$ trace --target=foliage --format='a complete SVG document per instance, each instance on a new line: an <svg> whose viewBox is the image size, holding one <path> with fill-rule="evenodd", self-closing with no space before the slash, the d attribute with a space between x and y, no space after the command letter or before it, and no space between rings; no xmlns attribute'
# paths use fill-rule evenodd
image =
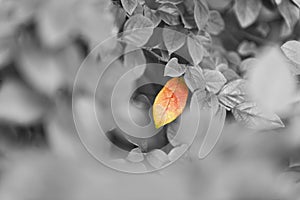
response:
<svg viewBox="0 0 300 200"><path fill-rule="evenodd" d="M23 165L31 172L29 180L38 173L43 173L44 169L57 170L54 182L60 182L60 175L66 175L71 184L74 177L83 182L73 190L75 196L84 183L89 186L89 177L98 177L92 184L107 186L101 180L106 180L108 169L94 170L78 140L76 125L81 127L83 133L99 133L96 114L105 133L111 143L97 139L94 135L87 135L90 142L102 152L112 157L115 162L125 167L133 165L140 169L158 169L178 159L188 148L192 139L196 140L184 157L184 174L180 168L170 168L165 182L155 176L149 179L158 184L153 184L157 192L166 185L174 185L173 181L184 187L183 181L193 177L199 181L189 187L193 194L188 199L196 199L200 196L207 199L218 199L217 192L203 191L202 183L206 176L198 177L199 167L208 178L209 187L222 191L235 191L236 196L226 195L228 199L256 199L251 194L259 190L269 195L274 191L286 195L299 190L293 188L299 180L299 96L298 89L300 70L300 0L84 0L48 0L2 0L0 4L0 137L4 144L8 141L17 146L40 146L51 154L33 156L30 152L27 160L22 151L16 160L13 170L24 172ZM140 126L151 123L158 132L156 136L138 139L125 133L114 120L114 114L111 110L111 98L115 89L114 84L125 74L127 69L133 69L137 66L144 66L143 70L135 70L133 81L128 79L119 95L128 99L132 120ZM285 179L280 183L288 188L281 193L271 177L263 178L272 170L279 174L292 175L293 184L287 184ZM29 189L24 192L11 192L12 198L0 189L0 198L14 199L31 198L42 199L39 195L25 196L34 193ZM172 189L152 194L151 198L185 198L184 192ZM122 177L120 183L129 191L138 188L141 192L146 190L139 183L145 179L136 177L133 188L128 183L132 181ZM126 103L120 99L115 106L125 125L128 119ZM13 181L21 188L31 185L9 177L17 176L13 173L3 180L6 187L14 186ZM249 187L256 191L241 197L241 187ZM88 67L80 71L84 76L79 78L75 76L84 60ZM199 122L200 129L195 138L193 134L196 118ZM188 160L204 159L216 147L209 159L190 164ZM152 82L133 91L128 91L143 82ZM121 155L114 154L119 147L129 151ZM109 187L119 183L119 177L110 174L114 181ZM193 101L199 105L200 114L193 110ZM75 79L78 84L78 93L72 93ZM92 84L99 80L98 74L104 72L97 88ZM181 133L180 124L186 124L186 132ZM7 161L5 156L0 149L0 159ZM282 199L277 197L266 195L266 199ZM64 157L70 159L72 164L65 164ZM77 169L78 163L84 165L83 169ZM73 116L78 116L77 125L73 120ZM99 199L99 192L97 187L95 197ZM94 48L101 43L103 49ZM269 160L276 169L269 167ZM114 191L106 195L116 195ZM108 63L110 67L103 72ZM60 158L53 158L52 153ZM4 154L10 155L6 149ZM138 195L139 199L145 196ZM13 195L23 196L18 198Z"/></svg>

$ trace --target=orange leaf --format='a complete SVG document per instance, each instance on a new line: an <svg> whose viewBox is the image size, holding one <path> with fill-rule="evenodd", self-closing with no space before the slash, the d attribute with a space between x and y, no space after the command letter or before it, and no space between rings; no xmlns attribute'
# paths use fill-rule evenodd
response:
<svg viewBox="0 0 300 200"><path fill-rule="evenodd" d="M156 129L167 124L175 120L183 111L185 107L188 95L188 89L182 77L178 78L173 78L169 80L156 97L154 102L153 109L153 116Z"/></svg>

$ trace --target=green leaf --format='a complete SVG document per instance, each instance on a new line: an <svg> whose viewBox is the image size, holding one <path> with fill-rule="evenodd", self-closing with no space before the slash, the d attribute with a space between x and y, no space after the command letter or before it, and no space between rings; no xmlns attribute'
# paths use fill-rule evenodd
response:
<svg viewBox="0 0 300 200"><path fill-rule="evenodd" d="M127 160L133 162L142 162L144 160L144 156L140 148L134 148L136 149L132 149L129 153L127 157Z"/></svg>
<svg viewBox="0 0 300 200"><path fill-rule="evenodd" d="M224 29L225 25L224 21L219 12L214 10L209 12L209 18L208 23L206 29L208 32L214 35L218 35Z"/></svg>
<svg viewBox="0 0 300 200"><path fill-rule="evenodd" d="M232 112L236 120L240 122L246 126L246 127L254 129L273 129L277 128L284 127L283 123L280 119L275 113L271 113L263 111L254 103L250 102L245 102L233 108Z"/></svg>
<svg viewBox="0 0 300 200"><path fill-rule="evenodd" d="M178 25L180 24L180 20L179 19L180 13L176 5L168 3L164 3L166 4L162 4L158 9L158 11L162 20L167 24L170 25Z"/></svg>
<svg viewBox="0 0 300 200"><path fill-rule="evenodd" d="M240 24L244 29L254 23L258 16L262 7L262 5L261 0L235 0L234 10L238 20Z"/></svg>
<svg viewBox="0 0 300 200"><path fill-rule="evenodd" d="M167 28L164 28L163 31L163 39L166 47L170 54L174 52L183 46L186 40L186 35L176 30L171 29Z"/></svg>
<svg viewBox="0 0 300 200"><path fill-rule="evenodd" d="M189 89L193 92L196 90L204 90L205 88L205 81L202 69L200 67L196 66L188 66L187 70L184 76L185 82Z"/></svg>
<svg viewBox="0 0 300 200"><path fill-rule="evenodd" d="M188 50L193 61L194 66L195 65L197 65L202 61L204 54L204 48L202 44L202 41L203 37L201 36L196 36L192 35L187 38L187 40Z"/></svg>
<svg viewBox="0 0 300 200"><path fill-rule="evenodd" d="M186 69L187 68L183 65L178 63L178 59L176 58L172 58L167 64L165 68L164 75L164 76L177 77L178 77L185 73Z"/></svg>
<svg viewBox="0 0 300 200"><path fill-rule="evenodd" d="M222 87L226 82L227 81L223 74L219 71L215 70L207 70L207 69L203 71L204 77L206 82L206 86L207 90L211 92L216 94Z"/></svg>
<svg viewBox="0 0 300 200"><path fill-rule="evenodd" d="M123 40L138 47L145 45L151 36L153 32L154 26L153 22L149 19L139 14L133 16L125 23L124 27Z"/></svg>
<svg viewBox="0 0 300 200"><path fill-rule="evenodd" d="M132 14L137 6L138 4L138 0L121 0L122 5L124 9L128 14L132 15Z"/></svg>
<svg viewBox="0 0 300 200"><path fill-rule="evenodd" d="M218 98L221 104L222 104L227 108L232 109L246 100L246 81L242 79L237 79L239 80L235 80L228 83L223 87L219 93Z"/></svg>
<svg viewBox="0 0 300 200"><path fill-rule="evenodd" d="M290 60L295 63L300 64L300 43L299 41L291 40L293 41L289 41L283 44L281 47L282 50L289 60Z"/></svg>
<svg viewBox="0 0 300 200"><path fill-rule="evenodd" d="M194 16L197 26L199 30L203 30L203 29L206 25L209 19L209 10L207 5L205 1L203 0L194 0L194 5L195 3L194 10Z"/></svg>
<svg viewBox="0 0 300 200"><path fill-rule="evenodd" d="M300 14L299 8L298 8L293 4L289 1L285 0L281 2L282 3L278 5L278 9L280 13L284 19L288 29L291 30L293 30L294 27L298 20L299 20Z"/></svg>

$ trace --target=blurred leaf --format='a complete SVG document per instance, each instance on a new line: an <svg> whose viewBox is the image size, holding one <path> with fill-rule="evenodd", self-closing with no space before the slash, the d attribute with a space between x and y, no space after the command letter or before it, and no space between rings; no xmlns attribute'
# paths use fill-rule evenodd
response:
<svg viewBox="0 0 300 200"><path fill-rule="evenodd" d="M194 10L194 16L197 26L199 30L203 30L203 29L206 25L208 23L209 17L209 9L206 3L206 1L202 0L194 0L194 5L195 3Z"/></svg>
<svg viewBox="0 0 300 200"><path fill-rule="evenodd" d="M207 26L207 28L206 28L208 32L212 34L217 35L224 29L225 25L224 21L222 17L219 12L214 10L215 11L210 11L209 14L209 18Z"/></svg>
<svg viewBox="0 0 300 200"><path fill-rule="evenodd" d="M244 124L246 127L254 129L272 129L284 127L283 123L280 119L275 113L271 113L264 111L263 111L259 108L258 108L256 104L251 102L245 102L241 104L240 104L233 109L232 112L236 120Z"/></svg>
<svg viewBox="0 0 300 200"><path fill-rule="evenodd" d="M224 77L222 73L216 70L209 70L205 69L203 72L206 83L206 86L207 90L213 93L217 93L222 87L226 82L227 81L225 77Z"/></svg>
<svg viewBox="0 0 300 200"><path fill-rule="evenodd" d="M54 95L57 91L59 89L64 86L66 82L63 71L62 64L56 55L54 55L49 52L45 52L41 50L33 49L36 47L27 47L27 49L24 48L21 53L19 60L18 67L22 74L31 85L38 90L43 93L49 95Z"/></svg>
<svg viewBox="0 0 300 200"><path fill-rule="evenodd" d="M12 80L6 80L3 84L0 89L0 119L5 122L10 122L20 124L29 124L34 122L40 119L44 113L48 105L48 103L42 100L38 95L33 92L22 83Z"/></svg>
<svg viewBox="0 0 300 200"><path fill-rule="evenodd" d="M235 0L234 10L238 20L240 24L243 28L245 28L251 25L257 18L259 14L262 7L262 5L261 0Z"/></svg>
<svg viewBox="0 0 300 200"><path fill-rule="evenodd" d="M299 20L300 14L299 8L298 8L293 4L290 1L284 0L278 5L278 9L280 13L283 17L287 26L287 27L289 30L293 30L294 27L298 20Z"/></svg>
<svg viewBox="0 0 300 200"><path fill-rule="evenodd" d="M191 57L194 65L198 65L202 60L204 55L204 50L202 42L204 38L201 36L197 36L191 35L193 36L189 36L187 39L188 50Z"/></svg>
<svg viewBox="0 0 300 200"><path fill-rule="evenodd" d="M294 2L300 9L300 0L292 0L292 2Z"/></svg>
<svg viewBox="0 0 300 200"><path fill-rule="evenodd" d="M183 111L185 107L188 95L188 89L185 83L183 78L172 78L167 82L163 88L156 97L153 106L153 116L156 129L157 128L159 128L175 120Z"/></svg>
<svg viewBox="0 0 300 200"><path fill-rule="evenodd" d="M161 150L157 149L154 150L146 154L147 161L148 161L150 165L154 167L156 169L162 168L161 167L169 162L169 159L167 154Z"/></svg>
<svg viewBox="0 0 300 200"><path fill-rule="evenodd" d="M129 15L132 15L133 11L134 11L138 4L138 0L121 0L122 5L123 7Z"/></svg>
<svg viewBox="0 0 300 200"><path fill-rule="evenodd" d="M133 68L141 65L145 65L146 63L146 59L142 50L141 49L137 49L131 46L132 45L127 45L125 48L124 63L125 67L132 69Z"/></svg>
<svg viewBox="0 0 300 200"><path fill-rule="evenodd" d="M246 100L246 81L242 79L237 79L239 80L235 80L228 83L222 88L218 95L218 98L221 103L226 107L230 109L232 109Z"/></svg>
<svg viewBox="0 0 300 200"><path fill-rule="evenodd" d="M178 159L187 151L188 147L188 146L184 144L177 147L174 147L168 154L168 159L171 161L176 161Z"/></svg>
<svg viewBox="0 0 300 200"><path fill-rule="evenodd" d="M37 24L38 32L43 42L47 45L51 47L61 46L62 44L66 44L70 39L71 33L74 34L74 31L78 31L76 28L76 22L74 19L74 13L70 12L66 12L66 10L73 6L71 2L67 1L62 3L57 1L49 1L45 6L37 10Z"/></svg>
<svg viewBox="0 0 300 200"><path fill-rule="evenodd" d="M160 12L160 16L163 21L169 25L179 25L180 23L179 17L180 13L176 5L169 3L164 3L166 4L162 4L158 9L159 14Z"/></svg>
<svg viewBox="0 0 300 200"><path fill-rule="evenodd" d="M138 47L145 45L151 36L153 32L154 25L152 21L149 19L139 14L133 16L125 23L124 28L123 38L125 41Z"/></svg>
<svg viewBox="0 0 300 200"><path fill-rule="evenodd" d="M167 28L164 28L163 31L163 37L164 43L166 47L170 54L176 51L183 46L186 40L186 35L180 32L175 29L175 30Z"/></svg>
<svg viewBox="0 0 300 200"><path fill-rule="evenodd" d="M256 28L256 29L260 34L262 37L267 37L269 34L271 30L271 29L269 24L265 22L260 22Z"/></svg>
<svg viewBox="0 0 300 200"><path fill-rule="evenodd" d="M177 77L178 77L185 73L186 70L186 66L183 65L178 63L178 59L176 58L172 58L167 64L165 68L164 75L164 76Z"/></svg>
<svg viewBox="0 0 300 200"><path fill-rule="evenodd" d="M13 57L12 52L12 41L13 43L12 39L8 38L2 38L0 41L0 69L1 69L9 63L9 62L12 58Z"/></svg>
<svg viewBox="0 0 300 200"><path fill-rule="evenodd" d="M110 7L110 11L113 13L115 24L119 30L122 29L123 26L126 20L126 12L121 6L113 4L111 4Z"/></svg>
<svg viewBox="0 0 300 200"><path fill-rule="evenodd" d="M239 67L240 72L244 73L244 74L250 70L254 67L255 67L256 63L258 60L255 58L250 58L243 60Z"/></svg>
<svg viewBox="0 0 300 200"><path fill-rule="evenodd" d="M218 106L214 107L211 108L212 112L210 123L204 139L201 146L199 150L199 154L198 155L200 159L203 159L208 156L208 155L213 149L217 143L221 135L225 123L226 115L226 110L224 107L217 105Z"/></svg>
<svg viewBox="0 0 300 200"><path fill-rule="evenodd" d="M295 80L286 61L284 56L278 48L274 48L270 49L266 49L265 52L257 62L255 67L249 71L249 91L251 96L253 100L260 104L263 108L271 111L272 112L282 111L291 101L294 97L295 94L296 84Z"/></svg>
<svg viewBox="0 0 300 200"><path fill-rule="evenodd" d="M300 42L298 41L292 40L290 41L289 41L283 44L281 47L282 50L287 57L289 59L293 62L298 63L296 64L300 64Z"/></svg>
<svg viewBox="0 0 300 200"><path fill-rule="evenodd" d="M76 25L76 29L79 29L81 34L86 38L88 42L91 49L100 43L105 41L109 38L109 44L103 42L101 46L110 49L114 48L116 41L111 37L114 26L114 19L112 13L108 10L109 2L107 1L97 1L97 3L92 1L79 1L78 4L77 12L74 12L76 21L74 20ZM66 10L70 9L69 6Z"/></svg>
<svg viewBox="0 0 300 200"><path fill-rule="evenodd" d="M144 159L143 153L141 152L140 148L134 148L136 149L132 149L129 153L126 159L132 162L142 162Z"/></svg>
<svg viewBox="0 0 300 200"><path fill-rule="evenodd" d="M175 120L172 124L171 122L167 127L167 137L169 142L174 146L176 146L181 145L181 141L176 140L175 138L177 134L178 130L180 126L180 124L178 120L179 119Z"/></svg>
<svg viewBox="0 0 300 200"><path fill-rule="evenodd" d="M238 47L238 50L237 50L240 55L244 56L248 56L252 55L252 56L256 54L258 50L256 44L254 42L244 41L240 43Z"/></svg>
<svg viewBox="0 0 300 200"><path fill-rule="evenodd" d="M230 64L231 64L235 67L240 65L241 61L241 59L239 55L234 51L230 51L225 55L229 63Z"/></svg>
<svg viewBox="0 0 300 200"><path fill-rule="evenodd" d="M188 66L187 69L186 74L185 72L184 79L186 84L191 91L192 92L194 92L196 90L201 90L201 91L205 89L206 85L205 80L202 69L200 67L196 66Z"/></svg>

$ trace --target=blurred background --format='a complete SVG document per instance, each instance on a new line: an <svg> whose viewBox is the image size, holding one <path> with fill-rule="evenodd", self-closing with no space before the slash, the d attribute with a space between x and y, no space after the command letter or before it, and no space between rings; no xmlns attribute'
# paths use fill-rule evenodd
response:
<svg viewBox="0 0 300 200"><path fill-rule="evenodd" d="M296 103L281 110L281 116L285 124L285 128L268 131L255 131L244 127L234 121L232 116L228 115L221 137L211 154L203 160L198 159L197 154L202 136L197 137L194 145L178 161L164 169L152 173L136 175L119 172L102 165L89 154L80 141L73 119L74 111L82 128L81 133L97 131L97 123L94 118L93 101L94 89L92 83L97 82L99 70L104 67L103 58L110 58L125 50L116 40L111 39L85 60L84 75L77 81L78 93L72 94L74 80L77 72L84 59L95 46L112 35L122 31L122 27L128 16L121 6L119 1L99 0L0 0L0 200L32 200L131 199L174 199L245 200L276 199L289 200L300 199L300 106ZM288 39L299 39L299 20L288 37L280 37L280 27L283 20L276 11L272 10L274 1L264 1L264 9L259 17L260 21L245 31L241 29L231 10L232 1L208 0L210 7L221 11L225 23L230 22L227 28L220 36L220 41L228 51L236 51L239 47L241 56L245 58L258 52L266 45L261 34L268 30L262 24L269 24L268 41L279 44ZM124 72L123 66L130 63L142 64L146 62L143 55L134 54L137 60L116 60L101 82L101 90L96 94L97 110L103 116L101 120L111 144L97 140L93 145L99 146L100 150L110 155L125 167L130 161L126 160L128 155L114 155L114 146L117 145L129 151L137 147L140 141L133 142L124 137L112 119L110 108L110 98L116 77ZM166 135L146 142L145 152L167 145ZM135 92L146 94L152 103L157 92L161 89L161 85L152 85ZM149 102L142 99L135 114L140 120L139 109L149 109ZM208 126L208 114L202 113L200 126L204 129ZM153 73L145 71L144 76L152 78L162 74L163 68ZM276 61L262 60L261 65L274 66ZM136 168L144 168L143 164L136 162ZM124 102L120 102L120 114L122 117L122 107ZM253 32L254 28L260 27L261 32ZM255 40L253 45L244 41Z"/></svg>

